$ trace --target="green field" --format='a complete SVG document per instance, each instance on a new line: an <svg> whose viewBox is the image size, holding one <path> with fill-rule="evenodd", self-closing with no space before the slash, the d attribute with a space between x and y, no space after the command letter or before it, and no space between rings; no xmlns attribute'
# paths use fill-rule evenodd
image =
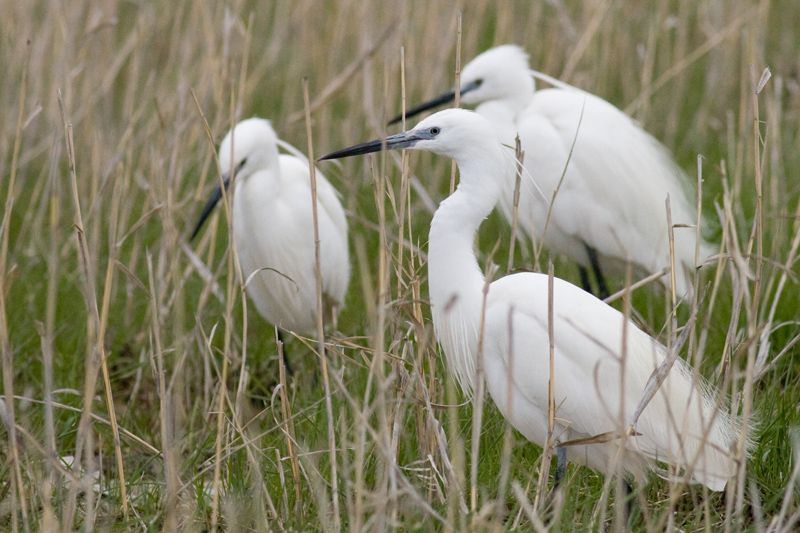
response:
<svg viewBox="0 0 800 533"><path fill-rule="evenodd" d="M553 497L540 478L542 450L509 428L489 400L480 423L448 374L430 322L425 254L432 207L448 193L451 163L443 158L414 152L403 169L400 154L349 159L320 167L341 193L348 213L353 274L346 306L326 340L327 373L322 373L316 339L292 337L287 344L295 375L281 383L275 334L245 298L228 245L228 222L222 209L193 244L187 235L217 177L215 148L234 122L253 115L269 118L283 140L317 155L384 135L386 119L401 110L403 89L409 106L452 86L459 42L464 63L493 44L518 43L530 53L532 67L599 95L625 110L666 145L694 181L702 155L702 207L720 260L701 270L699 299L678 309L679 325L696 315L683 355L730 396L731 409L756 413L754 454L723 494L657 479L635 487L634 530L795 530L799 527L800 423L800 58L800 3L795 0L522 1L406 2L342 0L50 2L4 0L0 20L0 341L3 381L0 529L5 530L403 530L624 530L616 480L570 465L564 488ZM482 227L478 242L482 262L546 271L548 258L521 241L509 261L511 230L496 212ZM647 331L667 342L669 297L648 285L633 296L634 315ZM577 267L554 256L555 274L577 283ZM311 140L304 115L304 78L308 86Z"/></svg>

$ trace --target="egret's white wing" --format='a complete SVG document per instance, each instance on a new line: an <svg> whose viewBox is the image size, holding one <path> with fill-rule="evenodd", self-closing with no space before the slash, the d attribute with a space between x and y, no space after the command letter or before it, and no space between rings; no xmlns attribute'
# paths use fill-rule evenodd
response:
<svg viewBox="0 0 800 533"><path fill-rule="evenodd" d="M239 183L234 198L234 239L245 279L249 279L247 291L259 311L266 320L282 328L303 333L313 331L315 306L314 253L310 200L303 201L292 185L255 175Z"/></svg>
<svg viewBox="0 0 800 533"><path fill-rule="evenodd" d="M546 194L551 195L566 167L566 173L555 201L545 237L548 246L585 265L582 253L569 238L587 243L602 255L623 261L627 258L653 272L666 265L669 257L665 201L669 195L673 224L695 224L695 208L686 195L687 178L660 143L620 110L602 99L587 93L557 89L545 89L536 92L531 104L517 119L517 128L522 139L526 165ZM694 229L678 229L676 233L676 262L690 268L694 262ZM532 209L541 210L539 203L529 195L520 202L536 203ZM568 241L558 249L565 235Z"/></svg>
<svg viewBox="0 0 800 533"><path fill-rule="evenodd" d="M665 356L665 348L630 322L626 324L625 361L623 373L621 362L624 315L571 284L555 277L554 282L555 399L557 407L556 417L570 428L571 439L616 431L628 424L651 373ZM732 441L734 432L727 416L717 413L703 383L695 381L684 361L679 359L656 395L645 409L635 429L642 435L629 439L627 446L655 460L661 459L680 464L690 463L705 437L711 444L701 462L705 471L696 474L696 479L714 484L726 479L733 471L733 463L724 452ZM505 372L512 357L514 388L520 401L536 405L539 413L547 413L547 384L549 380L547 277L541 274L525 273L502 278L491 285L485 338L493 340L487 346L486 359L505 362ZM509 387L502 368L495 371L493 399ZM605 461L606 454L598 454L594 460ZM602 470L602 464L589 465Z"/></svg>
<svg viewBox="0 0 800 533"><path fill-rule="evenodd" d="M350 276L350 268L348 242L348 227L346 217L337 191L318 169L316 173L318 210L318 224L320 243L320 262L324 292L339 304L343 304ZM285 184L296 189L297 203L305 202L310 208L310 183L306 161L287 155L281 155L281 171ZM308 221L309 231L313 232L311 221ZM314 258L311 254L312 270Z"/></svg>

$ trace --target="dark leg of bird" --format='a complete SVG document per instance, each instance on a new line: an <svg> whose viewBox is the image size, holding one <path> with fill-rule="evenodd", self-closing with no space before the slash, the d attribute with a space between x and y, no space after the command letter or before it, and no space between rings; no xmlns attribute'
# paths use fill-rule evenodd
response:
<svg viewBox="0 0 800 533"><path fill-rule="evenodd" d="M565 447L556 447L557 464L554 476L554 489L559 488L560 484L564 477L566 473L567 459L567 452Z"/></svg>
<svg viewBox="0 0 800 533"><path fill-rule="evenodd" d="M582 288L587 292L594 293L592 288L588 270L580 265L579 270Z"/></svg>
<svg viewBox="0 0 800 533"><path fill-rule="evenodd" d="M622 484L623 491L624 505L625 519L625 523L629 524L631 519L633 506L633 488L628 480L623 479L623 486Z"/></svg>
<svg viewBox="0 0 800 533"><path fill-rule="evenodd" d="M600 266L596 250L588 245L585 245L588 257L593 271L598 284L598 292L597 296L601 299L605 299L610 295Z"/></svg>
<svg viewBox="0 0 800 533"><path fill-rule="evenodd" d="M277 334L278 340L282 346L282 350L281 350L283 362L285 367L287 376L292 376L293 372L291 365L290 365L287 353L287 347L284 338L283 331L280 329L278 329Z"/></svg>

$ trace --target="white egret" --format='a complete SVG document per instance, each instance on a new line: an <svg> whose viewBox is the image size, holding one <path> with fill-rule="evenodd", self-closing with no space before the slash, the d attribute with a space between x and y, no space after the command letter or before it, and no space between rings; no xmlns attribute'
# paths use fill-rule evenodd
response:
<svg viewBox="0 0 800 533"><path fill-rule="evenodd" d="M278 137L268 121L258 117L240 121L224 138L219 149L219 163L224 173L223 182L226 188L230 182L228 171L233 168L235 187L232 202L232 229L234 242L248 294L262 316L281 330L303 333L315 332L316 312L315 248L313 230L311 186L308 161L300 155L278 154ZM321 279L326 318L333 317L344 302L350 276L347 220L337 192L320 171L316 171L316 181ZM193 239L222 196L222 189L218 186L204 208L192 234Z"/></svg>
<svg viewBox="0 0 800 533"><path fill-rule="evenodd" d="M428 266L430 301L436 337L442 346L449 369L468 395L476 382L478 358L481 351L488 392L506 419L530 441L543 445L547 436L549 363L548 275L527 272L508 275L491 283L484 298L485 279L473 249L476 231L500 199L503 187L495 175L511 163L491 124L478 114L459 108L436 112L409 131L335 152L321 159L331 159L378 151L384 148L426 150L456 159L461 177L457 190L440 204L432 219L429 237ZM556 277L553 286L554 387L556 434L559 444L613 432L633 422L634 413L653 370L666 360L666 348L612 307L578 287ZM634 436L588 445L560 447L559 459L572 461L611 475L619 458L622 471L639 479L660 461L684 470L688 479L720 492L737 470L733 450L742 422L717 405L716 390L694 377L691 368L681 359L677 359L657 392L636 420ZM479 346L482 331L482 353Z"/></svg>
<svg viewBox="0 0 800 533"><path fill-rule="evenodd" d="M503 143L513 146L519 133L527 176L522 177L518 213L519 228L554 252L565 255L580 265L583 288L590 290L588 267L594 271L601 297L609 295L602 272L622 273L629 260L640 273L653 274L670 264L668 229L665 201L669 195L673 225L688 225L675 230L675 261L676 291L679 297L692 294L692 274L695 269L695 239L696 209L686 195L687 177L674 162L665 147L616 107L595 95L567 87L536 90L526 53L519 46L505 45L487 50L468 63L461 73L460 91L462 104L477 105L476 111L493 123ZM515 184L514 168L493 174L502 184L501 210L511 222ZM454 99L452 91L406 112L407 118ZM709 245L701 242L701 260L713 252Z"/></svg>

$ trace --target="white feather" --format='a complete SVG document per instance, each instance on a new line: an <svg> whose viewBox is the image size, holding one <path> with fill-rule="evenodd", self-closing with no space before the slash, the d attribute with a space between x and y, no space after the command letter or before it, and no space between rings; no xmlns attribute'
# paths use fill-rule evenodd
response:
<svg viewBox="0 0 800 533"><path fill-rule="evenodd" d="M253 118L240 122L223 141L220 148L220 163L223 168L230 168L231 146L233 142L233 169L246 159L246 163L237 174L233 202L233 236L248 294L259 312L266 320L283 329L300 333L314 332L317 311L314 243L311 192L308 161L303 155L278 155L278 140L268 121ZM347 221L336 191L321 172L316 170L317 204L322 292L339 307L343 304L350 276Z"/></svg>
<svg viewBox="0 0 800 533"><path fill-rule="evenodd" d="M491 121L503 143L513 146L516 135L520 136L526 169L536 183L522 180L519 210L519 224L522 229L553 252L564 255L586 268L590 264L586 245L598 251L602 269L620 275L629 260L644 274L655 273L670 264L668 231L665 201L669 196L673 224L691 227L674 229L677 291L680 296L691 294L694 268L696 211L694 200L687 191L689 180L660 143L620 110L597 96L552 79L558 88L535 90L526 53L518 46L506 45L491 49L479 55L464 67L461 78L463 86L481 79L480 87L463 95L462 102L477 105L476 111ZM501 208L507 219L511 220L515 175L510 170L495 176L503 185ZM704 241L701 245L701 260L713 252ZM550 208L550 202L563 173L563 183ZM545 220L549 210L552 215L545 228Z"/></svg>

